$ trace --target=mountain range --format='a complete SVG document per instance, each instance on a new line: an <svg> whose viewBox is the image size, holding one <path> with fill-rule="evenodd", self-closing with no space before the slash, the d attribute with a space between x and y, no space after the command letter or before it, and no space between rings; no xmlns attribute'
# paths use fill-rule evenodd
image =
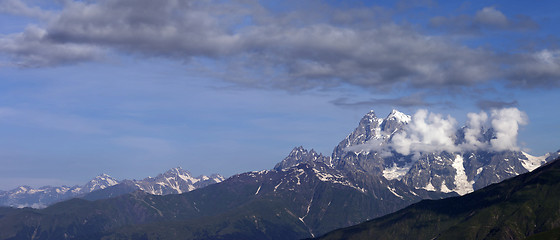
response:
<svg viewBox="0 0 560 240"><path fill-rule="evenodd" d="M349 226L391 213L425 199L439 199L463 195L520 174L532 171L557 157L560 151L540 157L535 157L518 150L469 149L458 151L439 151L432 149L405 154L397 148L396 141L411 132L412 117L394 110L386 118L378 118L372 110L360 120L358 127L337 145L330 156L325 156L312 150L297 147L271 170L256 171L235 175L219 183L180 194L160 196L138 190L133 182L111 186L88 194L84 200L76 199L56 204L44 209L22 209L0 208L0 239L34 238L39 239L213 239L296 239L319 236L334 229ZM481 128L477 141L481 143L489 143L498 137L493 128ZM453 137L454 144L459 145L467 141L468 127L457 129ZM143 187L156 193L164 191Z"/></svg>
<svg viewBox="0 0 560 240"><path fill-rule="evenodd" d="M106 174L101 174L83 185L70 187L64 186L55 187L47 186L38 188L34 188L27 186L21 186L9 191L0 191L0 206L43 208L51 204L65 200L78 197L92 200L108 198L127 193L139 190L155 195L178 194L223 181L225 179L217 173L210 176L202 175L198 177L193 177L189 172L179 167L171 169L166 172L155 177L148 177L141 180L124 180L120 181Z"/></svg>

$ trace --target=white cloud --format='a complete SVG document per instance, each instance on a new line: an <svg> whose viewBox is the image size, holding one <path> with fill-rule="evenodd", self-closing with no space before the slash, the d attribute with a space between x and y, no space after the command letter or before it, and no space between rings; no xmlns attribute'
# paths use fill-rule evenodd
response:
<svg viewBox="0 0 560 240"><path fill-rule="evenodd" d="M481 24L485 24L496 27L501 28L502 28L506 27L509 23L508 19L507 18L502 12L498 10L493 7L484 7L484 8L476 12L475 16L474 17L474 21Z"/></svg>
<svg viewBox="0 0 560 240"><path fill-rule="evenodd" d="M405 155L418 152L439 152L444 151L453 152L458 150L454 143L455 142L456 120L449 115L445 118L438 114L430 113L426 110L418 110L414 115L411 122L406 127L404 132L397 133L392 140L393 148L398 152Z"/></svg>
<svg viewBox="0 0 560 240"><path fill-rule="evenodd" d="M524 125L528 123L528 118L525 113L520 111L516 108L504 108L506 109L494 110L492 111L491 116L492 120L491 121L492 128L495 130L496 138L490 140L491 145L492 149L497 151L508 150L518 150L517 141L518 130L520 125Z"/></svg>
<svg viewBox="0 0 560 240"><path fill-rule="evenodd" d="M457 145L457 121L449 115L445 118L438 114L430 113L426 110L418 110L408 125L406 125L404 131L397 132L388 144L390 148L404 155L446 151L447 152L457 152L483 150L495 151L518 150L517 141L519 126L527 124L528 119L525 113L515 108L505 108L501 109L494 109L489 116L486 112L472 113L467 114L468 119L464 129L464 141ZM386 151L387 146L380 146L376 141L376 146L359 146L363 149L382 151ZM492 133L492 131L488 132L490 128L493 129L493 136L485 136L485 134Z"/></svg>
<svg viewBox="0 0 560 240"><path fill-rule="evenodd" d="M462 145L463 148L475 150L476 149L483 149L487 147L487 145L482 139L483 130L488 128L486 126L487 124L488 116L486 112L481 111L480 113L467 113L468 120L464 132L465 144Z"/></svg>

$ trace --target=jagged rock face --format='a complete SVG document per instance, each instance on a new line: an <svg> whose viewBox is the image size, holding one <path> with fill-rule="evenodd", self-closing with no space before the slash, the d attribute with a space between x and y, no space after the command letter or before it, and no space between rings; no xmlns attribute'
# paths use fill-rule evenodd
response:
<svg viewBox="0 0 560 240"><path fill-rule="evenodd" d="M215 174L209 177L206 176L192 177L189 172L180 168L174 168L162 174L160 174L154 178L149 177L142 180L135 180L134 183L141 190L148 193L156 195L179 194L210 185L225 180L222 176Z"/></svg>
<svg viewBox="0 0 560 240"><path fill-rule="evenodd" d="M526 157L520 152L507 151L499 153L485 152L457 153L446 153L448 152L426 154L419 158L402 177L402 182L413 188L444 192L456 192L461 195L465 194L511 177L527 172L528 170L524 168L521 162Z"/></svg>
<svg viewBox="0 0 560 240"><path fill-rule="evenodd" d="M340 164L341 157L344 155L345 151L348 147L361 145L373 139L378 139L382 138L381 129L382 119L377 118L374 112L370 110L360 121L358 127L335 147L332 157L335 164L336 165Z"/></svg>
<svg viewBox="0 0 560 240"><path fill-rule="evenodd" d="M402 181L409 186L428 190L446 192L453 191L462 195L526 172L534 169L528 169L524 167L524 162L528 161L528 158L536 158L538 167L546 162L543 157L534 157L519 151L506 151L500 152L478 151L476 152L454 153L445 152L425 154L412 164L411 168L402 176Z"/></svg>
<svg viewBox="0 0 560 240"><path fill-rule="evenodd" d="M403 130L405 125L411 120L411 117L395 110L393 110L385 119L377 117L373 111L368 112L360 121L358 127L335 147L332 154L333 163L336 168L348 168L352 171L359 170L374 173L384 169L383 165L395 163L403 164L403 156L395 152L389 155L381 154L374 151L370 153L367 149L367 145L375 145L379 146L386 145L396 133ZM394 158L390 161L385 161L390 158Z"/></svg>
<svg viewBox="0 0 560 240"><path fill-rule="evenodd" d="M514 151L506 151L504 152L495 153L489 152L480 152L464 154L466 160L465 169L467 172L467 176L474 181L473 186L474 190L480 189L486 186L527 172L533 169L527 169L523 166L522 162L528 158L525 153ZM540 165L545 164L542 161Z"/></svg>
<svg viewBox="0 0 560 240"><path fill-rule="evenodd" d="M454 179L456 169L452 167L453 162L455 158L453 155L446 153L442 154L426 154L416 161L401 179L403 183L416 189L425 189L431 191L451 192L451 189L456 189L455 178Z"/></svg>
<svg viewBox="0 0 560 240"><path fill-rule="evenodd" d="M280 171L280 170L289 168L297 165L301 163L320 162L327 163L325 164L330 165L330 157L326 157L314 151L313 149L309 151L305 149L301 146L294 148L286 158L285 158L274 167L274 170Z"/></svg>

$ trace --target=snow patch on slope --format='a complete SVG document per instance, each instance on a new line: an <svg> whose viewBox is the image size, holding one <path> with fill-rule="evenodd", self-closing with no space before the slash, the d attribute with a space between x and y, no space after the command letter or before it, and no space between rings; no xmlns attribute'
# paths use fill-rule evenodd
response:
<svg viewBox="0 0 560 240"><path fill-rule="evenodd" d="M387 185L387 189L396 196L404 200L404 199L401 195L397 194L395 189L388 186Z"/></svg>
<svg viewBox="0 0 560 240"><path fill-rule="evenodd" d="M343 175L339 174L335 174L335 175L324 172L322 172L316 169L313 169L314 172L316 177L321 181L325 182L329 182L346 186L356 189L364 193L367 191L365 189L360 187L353 184L344 177Z"/></svg>
<svg viewBox="0 0 560 240"><path fill-rule="evenodd" d="M427 190L428 191L436 191L435 187L432 185L431 180L423 189Z"/></svg>
<svg viewBox="0 0 560 240"><path fill-rule="evenodd" d="M453 191L449 189L446 184L445 180L443 180L442 183L440 191L446 193L452 192Z"/></svg>
<svg viewBox="0 0 560 240"><path fill-rule="evenodd" d="M546 159L547 155L541 156L539 157L533 156L527 153L523 152L522 151L523 155L528 159L520 159L523 166L526 169L530 172L541 166L545 163L546 163Z"/></svg>
<svg viewBox="0 0 560 240"><path fill-rule="evenodd" d="M398 167L394 162L393 165L391 168L384 169L383 172L383 177L384 177L388 180L395 180L393 179L401 180L404 175L409 171L412 165L410 164L406 164L406 165L402 167Z"/></svg>
<svg viewBox="0 0 560 240"><path fill-rule="evenodd" d="M463 158L461 155L457 154L455 159L452 164L452 167L456 169L455 182L454 180L455 187L454 191L461 195L463 195L474 191L473 187L474 181L469 182L467 178L463 164Z"/></svg>

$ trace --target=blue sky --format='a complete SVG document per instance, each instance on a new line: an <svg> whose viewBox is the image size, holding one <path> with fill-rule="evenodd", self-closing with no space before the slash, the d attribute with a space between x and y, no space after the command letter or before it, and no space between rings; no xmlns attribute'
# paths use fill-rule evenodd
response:
<svg viewBox="0 0 560 240"><path fill-rule="evenodd" d="M81 184L100 173L107 173L119 179L152 176L178 165L196 174L220 173L226 176L246 171L269 169L284 158L293 147L301 145L329 155L336 144L353 130L360 118L371 109L383 118L394 108L411 115L420 109L454 117L460 126L466 123L468 113L515 107L526 114L529 122L520 128L517 142L520 148L536 156L558 150L560 145L556 138L560 133L558 98L560 83L559 15L554 1L402 1L198 1L152 1L146 0L56 1L0 0L0 153L0 189L6 190L24 184L33 186Z"/></svg>

